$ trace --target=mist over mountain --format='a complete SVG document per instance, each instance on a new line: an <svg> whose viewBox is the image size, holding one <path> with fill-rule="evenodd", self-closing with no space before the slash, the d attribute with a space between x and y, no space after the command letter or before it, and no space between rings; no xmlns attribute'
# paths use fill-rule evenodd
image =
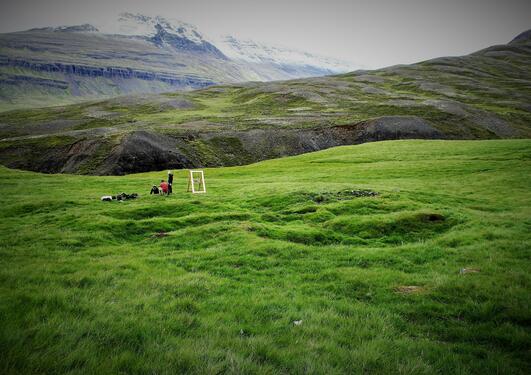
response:
<svg viewBox="0 0 531 375"><path fill-rule="evenodd" d="M87 24L67 26L36 28L21 32L0 34L0 110L71 103L89 99L104 98L127 94L139 94L194 89L221 83L234 83L246 81L266 81L319 76L350 71L359 67L352 64L285 47L273 46L249 40L243 41L231 36L217 36L213 38L203 35L195 26L176 20L129 13L122 13L115 22L104 26Z"/></svg>

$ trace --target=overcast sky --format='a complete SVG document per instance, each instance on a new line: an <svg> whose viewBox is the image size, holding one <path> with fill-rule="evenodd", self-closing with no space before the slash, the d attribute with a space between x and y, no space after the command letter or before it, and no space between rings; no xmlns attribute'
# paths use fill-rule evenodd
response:
<svg viewBox="0 0 531 375"><path fill-rule="evenodd" d="M531 28L531 0L330 0L324 1L302 0L0 0L0 32L16 31L36 27L90 23L97 25L111 21L120 13L125 11L176 18L196 25L200 31L207 35L229 34L262 42L282 45L362 64L370 68L381 67L401 63L409 63L440 56L465 54L495 44L505 43L524 30Z"/></svg>

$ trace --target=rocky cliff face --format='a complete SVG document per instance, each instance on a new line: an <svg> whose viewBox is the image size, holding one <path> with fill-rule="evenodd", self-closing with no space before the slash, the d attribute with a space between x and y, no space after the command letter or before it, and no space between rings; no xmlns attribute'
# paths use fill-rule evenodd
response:
<svg viewBox="0 0 531 375"><path fill-rule="evenodd" d="M435 139L444 138L443 134L426 121L416 117L396 117L390 116L356 124L314 129L256 129L248 131L206 132L192 132L178 136L167 135L146 131L136 131L124 136L119 140L108 137L93 139L82 137L65 136L59 144L50 145L38 142L39 137L33 138L33 142L23 139L0 151L0 162L9 167L51 173L76 173L83 172L102 175L119 175L156 170L241 165L268 159L316 151L336 146L357 144L369 141L407 139Z"/></svg>
<svg viewBox="0 0 531 375"><path fill-rule="evenodd" d="M217 58L224 60L227 60L226 56L217 48L212 44L206 41L202 40L199 42L195 42L167 31L164 27L159 24L155 25L156 34L149 39L159 46L168 45L178 50L182 50L204 54L210 54Z"/></svg>
<svg viewBox="0 0 531 375"><path fill-rule="evenodd" d="M114 78L125 79L137 79L151 81L160 81L179 88L200 88L215 84L214 81L190 75L174 75L157 72L118 67L104 67L81 65L77 64L51 63L19 59L15 59L0 55L0 66L30 69L37 72L56 73L61 73L65 75L70 75L95 78L100 77L114 79ZM66 89L69 83L65 81L40 79L35 77L18 75L12 75L8 78L15 81L20 80L37 84L51 85L55 87ZM4 84L11 82L3 82Z"/></svg>

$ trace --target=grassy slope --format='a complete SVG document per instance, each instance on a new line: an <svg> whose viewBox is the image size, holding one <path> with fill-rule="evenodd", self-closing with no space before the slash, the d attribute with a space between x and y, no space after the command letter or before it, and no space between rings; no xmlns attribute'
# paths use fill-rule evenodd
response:
<svg viewBox="0 0 531 375"><path fill-rule="evenodd" d="M530 179L531 142L527 140L503 141L397 141L344 147L241 167L206 170L208 195L188 196L184 170L176 173L175 194L168 198L145 194L164 173L109 177L46 175L0 169L2 217L0 224L0 370L5 373L118 373L222 373L333 373L344 372L411 373L526 373L529 369L530 329ZM313 194L363 188L379 191L378 197L337 200L332 193L316 204ZM122 203L101 203L99 196L123 191L142 193L139 200ZM399 286L420 286L419 292L398 293ZM479 268L479 273L459 274L460 268ZM168 237L152 238L159 231L169 232Z"/></svg>
<svg viewBox="0 0 531 375"><path fill-rule="evenodd" d="M360 71L343 75L278 82L254 83L216 87L184 93L152 95L144 97L120 98L97 102L90 102L68 106L0 113L0 123L4 124L0 136L45 134L40 125L47 122L69 119L76 120L75 125L64 127L61 131L100 127L113 127L122 132L147 129L159 132L172 133L194 130L203 131L204 122L216 125L218 130L285 127L294 128L319 127L354 123L376 117L394 115L415 115L429 121L449 136L475 138L496 137L495 133L486 126L490 122L505 121L517 131L516 135L529 136L531 116L528 105L531 97L529 67L531 42L518 45L497 46L468 56L435 59L417 64L393 67L367 72ZM186 107L171 105L175 100L189 103ZM94 125L94 112L100 113L98 123Z"/></svg>

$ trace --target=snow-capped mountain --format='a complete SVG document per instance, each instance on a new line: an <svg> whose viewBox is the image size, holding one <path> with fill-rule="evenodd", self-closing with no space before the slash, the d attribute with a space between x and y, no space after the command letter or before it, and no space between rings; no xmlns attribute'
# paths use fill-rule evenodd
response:
<svg viewBox="0 0 531 375"><path fill-rule="evenodd" d="M273 46L249 40L240 40L234 37L207 37L194 26L187 23L158 16L148 16L140 14L122 13L114 22L105 24L88 24L38 28L20 32L0 34L0 89L7 101L18 107L22 107L33 100L53 104L129 94L142 94L194 89L216 84L228 84L249 81L261 81L284 80L327 75L355 70L359 66L287 47Z"/></svg>
<svg viewBox="0 0 531 375"><path fill-rule="evenodd" d="M217 41L216 46L228 57L232 59L237 60L260 64L273 64L287 66L301 66L314 67L330 73L341 73L362 68L361 66L351 63L302 51L296 49L283 46L276 46L257 42L250 40L244 40L238 39L232 36L224 36Z"/></svg>
<svg viewBox="0 0 531 375"><path fill-rule="evenodd" d="M175 48L182 51L210 53L220 58L225 58L221 52L199 32L195 26L175 19L169 19L159 16L152 17L140 14L125 13L121 13L116 22L109 25L104 25L99 28L103 33L126 36L147 38L156 44L162 46Z"/></svg>
<svg viewBox="0 0 531 375"><path fill-rule="evenodd" d="M161 28L167 32L188 40L197 44L200 44L206 41L196 27L190 24L174 19L167 19L160 16L153 17L140 14L134 14L126 12L120 14L115 23L102 25L99 29L102 33L133 36L139 36L154 37Z"/></svg>
<svg viewBox="0 0 531 375"><path fill-rule="evenodd" d="M61 32L78 32L82 33L99 32L97 28L90 24L84 24L80 25L66 26L48 27L40 28L36 28L29 30L34 32L38 31Z"/></svg>
<svg viewBox="0 0 531 375"><path fill-rule="evenodd" d="M284 46L266 44L247 39L238 39L233 36L224 36L208 37L203 34L193 25L174 19L169 19L159 16L150 17L141 14L121 13L115 23L98 27L100 31L109 34L146 37L158 42L173 45L179 48L183 48L188 44L192 44L205 50L223 55L240 63L265 64L273 64L285 68L297 70L298 66L312 69L315 73L310 75L321 75L346 72L362 68L359 65L341 60L323 56Z"/></svg>

